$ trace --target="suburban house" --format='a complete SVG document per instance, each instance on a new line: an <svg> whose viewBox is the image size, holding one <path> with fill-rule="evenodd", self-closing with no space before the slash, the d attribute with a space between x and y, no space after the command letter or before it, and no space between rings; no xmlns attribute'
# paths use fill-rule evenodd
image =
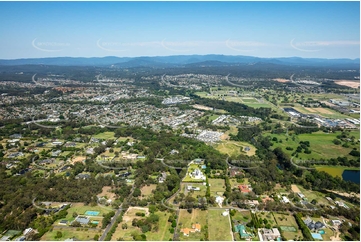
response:
<svg viewBox="0 0 361 242"><path fill-rule="evenodd" d="M189 233L200 232L201 230L201 225L198 223L194 224L192 224L192 228L184 228L179 231L181 232L185 235L183 236L189 236Z"/></svg>
<svg viewBox="0 0 361 242"><path fill-rule="evenodd" d="M304 222L308 228L312 231L314 230L318 230L323 228L326 226L321 222L319 221L315 222L309 217L307 217L304 221Z"/></svg>
<svg viewBox="0 0 361 242"><path fill-rule="evenodd" d="M90 220L88 217L84 216L79 216L74 220L80 223L81 225L85 225L89 224Z"/></svg>
<svg viewBox="0 0 361 242"><path fill-rule="evenodd" d="M259 232L263 239L263 241L274 241L278 239L279 238L281 238L281 235L278 229L276 228L268 229L262 228L264 229L259 229Z"/></svg>
<svg viewBox="0 0 361 242"><path fill-rule="evenodd" d="M252 236L251 235L247 233L244 225L239 224L235 226L235 230L236 234L237 232L239 233L241 238L244 239L248 239Z"/></svg>
<svg viewBox="0 0 361 242"><path fill-rule="evenodd" d="M343 223L339 220L331 220L332 225L337 226L339 226Z"/></svg>
<svg viewBox="0 0 361 242"><path fill-rule="evenodd" d="M158 179L159 184L160 183L163 183L166 179L167 175L166 172L162 172Z"/></svg>
<svg viewBox="0 0 361 242"><path fill-rule="evenodd" d="M251 192L252 190L249 185L245 185L243 184L238 186L241 193L247 194Z"/></svg>
<svg viewBox="0 0 361 242"><path fill-rule="evenodd" d="M257 200L246 200L245 199L244 204L249 205L252 207L257 206L259 205L259 201Z"/></svg>
<svg viewBox="0 0 361 242"><path fill-rule="evenodd" d="M290 202L288 198L286 196L282 196L282 202L285 203L289 203Z"/></svg>

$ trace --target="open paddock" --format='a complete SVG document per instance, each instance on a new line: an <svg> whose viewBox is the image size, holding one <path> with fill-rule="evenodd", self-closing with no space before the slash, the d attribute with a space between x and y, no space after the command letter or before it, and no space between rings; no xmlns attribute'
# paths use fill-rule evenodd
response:
<svg viewBox="0 0 361 242"><path fill-rule="evenodd" d="M232 241L232 237L231 235L232 231L230 227L229 217L228 216L230 215L224 216L222 214L223 210L217 210L209 210L208 213L208 226L209 240L212 241Z"/></svg>
<svg viewBox="0 0 361 242"><path fill-rule="evenodd" d="M208 183L209 181L211 195L214 195L218 192L223 192L221 193L225 192L225 180L223 179L208 179Z"/></svg>
<svg viewBox="0 0 361 242"><path fill-rule="evenodd" d="M75 238L80 241L88 241L93 240L94 236L97 235L101 236L102 234L102 230L98 229L87 229L83 228L67 227L59 228L57 227L53 229L53 230L46 233L42 236L40 240L43 241L63 241L67 239L74 238ZM56 236L58 232L62 232L62 237L60 238L56 238Z"/></svg>

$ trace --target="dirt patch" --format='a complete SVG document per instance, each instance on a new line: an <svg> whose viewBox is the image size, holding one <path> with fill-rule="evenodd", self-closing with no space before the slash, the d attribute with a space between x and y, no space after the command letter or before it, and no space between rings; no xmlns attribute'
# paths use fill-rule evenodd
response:
<svg viewBox="0 0 361 242"><path fill-rule="evenodd" d="M321 103L326 104L328 106L332 107L336 107L337 105L331 103L326 101L321 101Z"/></svg>
<svg viewBox="0 0 361 242"><path fill-rule="evenodd" d="M86 157L84 156L78 156L73 158L72 158L70 163L73 164L77 163L78 162L83 162L81 163L85 164Z"/></svg>
<svg viewBox="0 0 361 242"><path fill-rule="evenodd" d="M339 85L347 86L352 88L356 88L360 87L360 81L346 80L337 80L339 81L335 81L333 82Z"/></svg>
<svg viewBox="0 0 361 242"><path fill-rule="evenodd" d="M290 81L287 79L276 78L275 80L274 78L275 81L283 83L288 82Z"/></svg>
<svg viewBox="0 0 361 242"><path fill-rule="evenodd" d="M355 196L359 198L360 198L360 194L358 193L350 192L352 193L344 193L336 191L326 189L327 191L332 192L338 194L342 196L349 197L355 197Z"/></svg>
<svg viewBox="0 0 361 242"><path fill-rule="evenodd" d="M111 191L111 187L109 186L104 186L102 189L102 191L99 195L98 193L98 197L102 197L106 196L107 198L112 200L113 201L115 200L116 196L116 194L112 192Z"/></svg>
<svg viewBox="0 0 361 242"><path fill-rule="evenodd" d="M192 106L194 107L194 108L202 110L213 110L213 108L201 105L196 104Z"/></svg>
<svg viewBox="0 0 361 242"><path fill-rule="evenodd" d="M142 212L146 214L144 215L147 216L149 215L149 210L148 208L140 207L129 207L127 211L126 212L123 217L123 221L126 222L133 221L134 218L141 218L140 216L134 215L138 212Z"/></svg>
<svg viewBox="0 0 361 242"><path fill-rule="evenodd" d="M324 108L315 108L313 109L320 113L327 114L333 114L333 112Z"/></svg>
<svg viewBox="0 0 361 242"><path fill-rule="evenodd" d="M294 193L300 193L301 192L297 186L298 185L291 185L291 188Z"/></svg>
<svg viewBox="0 0 361 242"><path fill-rule="evenodd" d="M228 134L225 134L221 135L220 139L223 140L229 140L229 138L230 138Z"/></svg>

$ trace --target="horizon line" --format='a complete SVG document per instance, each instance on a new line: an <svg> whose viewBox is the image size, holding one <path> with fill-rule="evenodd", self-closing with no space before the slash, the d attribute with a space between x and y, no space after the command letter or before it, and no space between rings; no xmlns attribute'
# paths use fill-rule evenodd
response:
<svg viewBox="0 0 361 242"><path fill-rule="evenodd" d="M293 56L285 57L287 56L273 57L263 57L247 55L238 55L216 54L190 54L188 55L163 55L145 56L147 55L141 56L132 56L134 57L126 56L114 56L110 55L104 56L94 56L90 57L80 56L76 57L72 56L68 56L46 57L24 57L9 59L5 59L1 58L0 60L5 61L17 60L36 59L40 59L61 58L82 58L86 59L97 58L106 58L110 57L119 58L149 58L162 57L183 56L207 56L211 55L218 56L242 57L249 57L265 59L286 58L291 58L312 59L318 59L333 60L338 59L357 60L361 58L359 57L355 58L337 57L333 58L315 57L307 57Z"/></svg>

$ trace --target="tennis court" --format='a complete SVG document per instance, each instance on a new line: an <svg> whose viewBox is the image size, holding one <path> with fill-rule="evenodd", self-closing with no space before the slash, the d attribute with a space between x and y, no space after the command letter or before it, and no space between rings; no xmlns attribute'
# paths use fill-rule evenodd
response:
<svg viewBox="0 0 361 242"><path fill-rule="evenodd" d="M85 212L85 215L92 216L96 216L101 212L95 211L89 211L89 210Z"/></svg>

